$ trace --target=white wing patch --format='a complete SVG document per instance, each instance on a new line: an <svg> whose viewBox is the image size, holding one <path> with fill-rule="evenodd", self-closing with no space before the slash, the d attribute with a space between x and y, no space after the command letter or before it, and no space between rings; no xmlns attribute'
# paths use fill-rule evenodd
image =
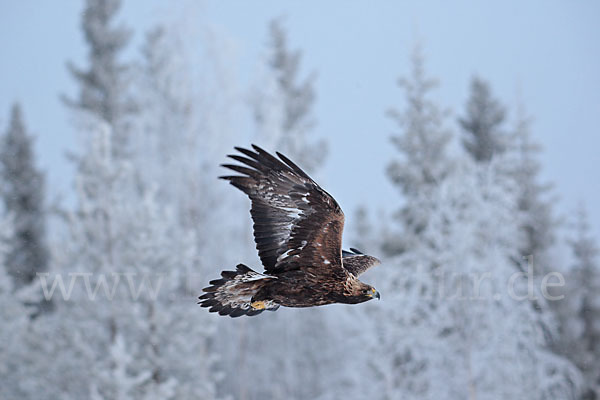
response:
<svg viewBox="0 0 600 400"><path fill-rule="evenodd" d="M287 220L285 225L279 225L278 241L276 242L280 248L285 249L288 242L291 237L294 227L298 225L300 220L308 217L311 213L311 209L302 209L297 207L295 202L288 194L274 193L272 185L267 185L263 184L259 186L261 190L265 192L263 199L271 206L285 213ZM290 257L290 253L295 250L302 250L307 246L308 242L303 239L299 247L288 249L277 257L276 262L279 263ZM300 193L303 203L310 204L308 197L310 192Z"/></svg>
<svg viewBox="0 0 600 400"><path fill-rule="evenodd" d="M295 206L295 202L289 195L273 192L273 186L262 184L258 187L265 193L263 197L266 202L271 206L276 208L284 212L288 222L284 225L280 225L279 239L277 243L280 247L285 248L285 246L292 234L294 227L297 226L300 220L307 217L310 213ZM296 249L288 249L282 254L278 256L276 260L278 263L287 258L290 252ZM302 198L303 202L308 204L310 203L308 199L309 193L307 192L302 194ZM307 244L307 240L303 240L298 250L302 250Z"/></svg>

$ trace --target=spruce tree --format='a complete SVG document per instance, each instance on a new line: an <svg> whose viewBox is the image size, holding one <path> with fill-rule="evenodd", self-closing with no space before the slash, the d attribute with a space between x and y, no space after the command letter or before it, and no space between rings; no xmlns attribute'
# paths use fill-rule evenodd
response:
<svg viewBox="0 0 600 400"><path fill-rule="evenodd" d="M576 218L575 235L569 242L574 258L574 264L566 279L567 285L567 292L558 309L562 325L563 341L560 346L565 353L582 371L585 381L585 386L583 399L597 399L600 395L600 272L600 264L598 260L599 248L591 234L586 209L581 205L577 213Z"/></svg>
<svg viewBox="0 0 600 400"><path fill-rule="evenodd" d="M202 187L203 175L198 166L200 155L203 159L210 139L198 122L205 111L193 91L194 80L189 67L185 62L184 49L177 32L172 26L164 24L158 26L147 32L142 49L142 60L137 77L137 99L140 109L135 118L135 139L134 163L142 179L147 185L156 186L160 200L175 206L179 213L183 224L192 229L201 225L206 220L204 211L211 207L205 207L206 194L213 192ZM214 178L211 173L210 184L214 186Z"/></svg>
<svg viewBox="0 0 600 400"><path fill-rule="evenodd" d="M372 325L381 324L376 330L380 340L372 350L377 354L375 366L385 398L420 399L484 399L517 398L526 393L539 400L573 398L578 372L568 361L551 353L543 336L540 311L533 309L528 301L515 298L527 293L528 282L524 279L509 281L515 274L514 260L519 242L519 226L514 217L517 213L516 191L499 164L481 165L467 158L457 162L455 170L430 194L432 207L428 209L428 223L413 246L402 254L385 260L387 268L373 271L380 274L378 289L387 294L381 307L382 320L374 320Z"/></svg>
<svg viewBox="0 0 600 400"><path fill-rule="evenodd" d="M310 141L308 136L315 124L312 114L312 110L316 96L314 87L315 73L309 74L303 81L299 76L302 54L300 50L290 50L287 34L280 20L273 20L269 25L270 44L267 62L267 79L262 85L257 97L257 101L252 104L254 116L259 134L259 140L268 142L266 144L291 157L302 160L303 168L309 172L313 172L321 166L327 154L327 144L324 140Z"/></svg>
<svg viewBox="0 0 600 400"><path fill-rule="evenodd" d="M41 171L35 166L35 156L33 150L33 138L28 134L24 124L19 104L14 104L12 108L9 125L2 139L0 151L0 162L2 181L2 196L5 212L13 219L13 232L9 242L9 249L6 258L7 271L14 277L17 288L30 283L36 278L36 273L46 271L48 263L48 251L46 245L46 212L44 206L44 177Z"/></svg>
<svg viewBox="0 0 600 400"><path fill-rule="evenodd" d="M128 43L131 35L129 30L122 26L113 26L113 21L120 7L121 0L87 0L81 25L88 48L88 67L80 68L69 63L68 68L72 75L79 85L79 95L75 100L64 96L63 101L73 109L78 110L97 118L110 126L113 132L113 155L119 157L127 154L128 149L127 116L133 113L136 108L134 102L127 92L130 82L129 71L131 66L119 60L121 54Z"/></svg>
<svg viewBox="0 0 600 400"><path fill-rule="evenodd" d="M58 288L54 293L56 308L53 320L44 322L47 336L54 339L43 344L51 360L58 357L60 363L41 374L37 380L65 393L50 398L135 399L160 399L215 398L216 367L214 363L215 355L208 347L213 334L214 322L208 314L199 312L195 305L199 282L193 278L199 258L193 236L181 228L169 205L158 202L154 191L148 190L142 193L135 189L135 171L129 161L116 161L111 154L111 134L102 123L98 129L90 133L88 146L76 176L77 200L76 209L68 214L68 229L64 242L57 254L56 276L47 276L48 286L58 277L67 281L75 274L80 274L80 280L75 284L68 298ZM94 365L93 369L79 368L79 363Z"/></svg>
<svg viewBox="0 0 600 400"><path fill-rule="evenodd" d="M510 138L510 142L507 146L507 151L513 152L510 168L517 185L519 210L521 214L521 228L524 239L519 249L521 257L533 256L535 275L541 275L552 269L548 252L552 247L555 241L555 231L559 220L554 216L552 198L550 196L551 184L540 182L541 163L537 160L542 147L532 137L530 125L532 120L526 115L524 108L520 105L517 110L516 117L516 125Z"/></svg>
<svg viewBox="0 0 600 400"><path fill-rule="evenodd" d="M431 92L437 85L437 81L427 76L425 70L425 62L421 48L418 44L414 49L411 60L411 72L409 78L402 78L397 82L404 91L406 104L403 110L393 109L388 111L388 116L398 124L400 131L392 137L392 142L400 154L400 158L389 163L386 173L394 186L398 188L404 199L404 204L396 215L403 230L400 234L389 235L384 244L384 251L389 255L401 253L411 246L427 223L427 206L431 193L446 177L452 171L453 162L447 153L447 147L452 135L445 125L446 112L437 105L431 97Z"/></svg>
<svg viewBox="0 0 600 400"><path fill-rule="evenodd" d="M30 360L40 361L40 356L24 339L29 333L33 324L31 316L35 309L24 304L35 302L26 293L33 294L29 287L17 288L14 283L6 268L7 256L11 246L6 246L8 239L12 236L10 218L0 218L0 354L0 398L7 399L28 398L26 388L32 380L25 378L32 373Z"/></svg>
<svg viewBox="0 0 600 400"><path fill-rule="evenodd" d="M503 152L505 148L505 135L502 129L502 125L505 119L505 111L503 106L493 96L489 84L477 77L473 77L471 82L469 99L466 105L465 115L459 119L459 123L464 132L463 145L467 152L478 162L488 162L496 154Z"/></svg>

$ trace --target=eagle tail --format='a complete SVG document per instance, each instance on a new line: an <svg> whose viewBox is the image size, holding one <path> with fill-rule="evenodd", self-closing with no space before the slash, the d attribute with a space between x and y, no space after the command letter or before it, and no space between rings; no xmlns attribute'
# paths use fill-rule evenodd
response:
<svg viewBox="0 0 600 400"><path fill-rule="evenodd" d="M278 309L279 305L270 300L252 303L253 296L266 284L277 278L258 273L243 264L238 264L235 271L221 271L222 278L208 282L212 285L203 289L205 293L199 297L201 307L210 307L208 312L217 312L221 315L228 315L231 317L238 317L244 315L251 316L259 314L265 310L274 311Z"/></svg>

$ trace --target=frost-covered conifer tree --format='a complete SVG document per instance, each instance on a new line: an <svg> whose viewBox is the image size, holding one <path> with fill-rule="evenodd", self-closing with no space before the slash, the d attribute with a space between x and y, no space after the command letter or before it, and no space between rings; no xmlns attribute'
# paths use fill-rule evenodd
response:
<svg viewBox="0 0 600 400"><path fill-rule="evenodd" d="M541 147L532 137L530 125L531 119L526 116L523 106L519 106L517 110L515 127L506 148L509 153L508 167L516 182L519 193L518 198L519 209L522 219L521 228L523 232L523 242L519 247L521 257L532 256L534 261L534 270L536 275L540 276L553 269L550 263L551 257L548 253L555 241L555 232L558 222L553 214L552 199L548 196L552 185L540 182L539 176L541 167L538 157Z"/></svg>
<svg viewBox="0 0 600 400"><path fill-rule="evenodd" d="M405 93L405 109L392 109L387 113L399 126L400 132L392 136L392 142L400 154L400 158L391 162L387 169L387 175L403 196L404 204L397 215L403 231L389 236L384 244L384 249L387 254L398 254L411 247L414 241L426 224L427 203L431 191L440 184L451 171L453 162L447 153L447 147L452 135L445 125L445 113L432 99L431 91L436 87L437 82L426 75L423 54L420 46L416 44L411 59L411 72L409 78L401 78L398 83Z"/></svg>
<svg viewBox="0 0 600 400"><path fill-rule="evenodd" d="M96 368L83 371L79 382L60 381L64 386L79 385L73 391L86 390L86 395L95 398L149 399L214 398L217 377L214 366L216 360L207 346L214 328L208 316L194 307L197 287L189 288L197 260L194 238L181 227L174 212L166 205L159 204L154 193L148 190L140 191L135 187L136 176L129 162L113 158L111 152L110 130L103 124L79 162L80 168L77 179L78 208L70 217L70 232L62 253L58 255L63 279L72 278L74 273L80 278L71 296L58 304L56 317L69 328L66 333L77 344L85 337L84 354L72 354L74 359L81 358Z"/></svg>
<svg viewBox="0 0 600 400"><path fill-rule="evenodd" d="M520 228L520 239L515 260L530 267L533 275L534 287L539 288L543 284L545 276L557 270L557 265L553 264L555 235L559 220L554 216L553 205L554 199L551 195L552 184L539 182L541 166L538 158L542 147L533 139L531 131L531 118L527 116L523 105L518 103L515 115L515 124L510 133L504 136L505 141L501 159L503 163L502 169L508 178L514 182L517 195L517 210L515 216ZM557 317L562 307L562 301L544 301L544 299L531 300L531 305L536 312L535 316L546 337L547 347L553 350L557 358L563 357L563 352L560 348L560 322ZM559 296L564 294L564 287L547 289L550 296Z"/></svg>
<svg viewBox="0 0 600 400"><path fill-rule="evenodd" d="M566 278L567 288L564 299L560 301L557 309L561 323L561 340L559 344L559 349L580 368L585 379L583 399L594 399L600 395L600 325L600 265L598 261L599 248L591 234L586 211L582 204L577 214L575 237L569 241L575 261Z"/></svg>
<svg viewBox="0 0 600 400"><path fill-rule="evenodd" d="M417 244L409 251L389 260L382 292L388 293L384 314L390 321L383 323L379 322L381 355L377 367L384 391L383 398L426 399L490 399L520 397L524 393L535 393L538 399L570 398L576 395L578 374L571 364L550 352L536 311L527 297L527 280L517 272L514 262L519 242L519 227L514 218L517 208L515 186L495 162L484 167L465 159L432 194L432 208L428 210L428 221Z"/></svg>
<svg viewBox="0 0 600 400"><path fill-rule="evenodd" d="M519 298L528 288L528 281L523 278L515 264L522 241L518 198L520 194L515 180L507 171L502 151L483 165L470 157L452 160L445 151L451 136L443 127L441 113L425 95L433 85L423 77L422 59L417 53L412 80L400 82L407 87L408 106L406 112L393 114L406 130L394 139L403 157L402 161L393 163L387 172L404 196L404 204L400 214L403 241L395 238L393 256L385 261L386 269L376 269L378 285L385 301L380 310L375 310L371 324L375 326L377 363L373 363L374 378L381 389L381 398L428 399L487 399L518 397L525 393L536 393L538 399L567 398L577 395L579 374L569 362L549 351L546 322L547 306L533 307L530 298ZM537 305L544 304L544 298L537 298ZM534 291L532 296L540 296L539 291Z"/></svg>
<svg viewBox="0 0 600 400"><path fill-rule="evenodd" d="M273 20L270 24L270 45L264 80L256 91L255 96L256 100L251 103L257 127L258 138L263 145L273 148L287 155L291 155L302 160L304 169L312 173L321 166L327 154L327 145L324 139L310 141L309 135L315 123L312 113L312 108L316 97L314 86L315 75L311 74L302 81L299 76L302 54L300 50L293 51L289 47L287 34L280 20Z"/></svg>
<svg viewBox="0 0 600 400"><path fill-rule="evenodd" d="M228 50L227 39L212 31L203 31L202 37L198 37L195 30L180 21L167 21L146 34L136 81L136 103L141 106L134 118L135 150L132 157L136 172L146 187L156 190L157 201L171 205L181 229L193 237L195 251L199 256L194 264L193 275L197 292L220 270L231 268L247 259L245 255L251 254L256 257L256 252L250 247L249 224L240 229L239 221L247 221L247 199L230 194L230 187L216 178L221 175L219 166L234 145L243 145L237 136L235 143L231 134L229 115L236 105L228 69L223 66L230 64L226 59ZM217 367L228 372L228 379L220 381L219 391L241 397L240 385L249 384L250 391L262 388L246 379L243 372L248 366L247 359L239 329L229 320L220 319L194 307L194 311L201 314L217 327L207 340L211 345L208 352L221 354ZM225 237L229 239L228 252L219 251ZM252 339L260 340L259 335L252 335ZM207 36L213 40L207 43Z"/></svg>
<svg viewBox="0 0 600 400"><path fill-rule="evenodd" d="M5 265L0 265L0 316L2 319L2 324L0 327L0 357L2 361L0 364L0 397L5 398L22 398L23 394L19 387L18 381L20 377L14 372L22 372L20 363L23 355L21 353L27 350L23 345L22 337L26 334L29 323L29 314L21 301L15 297L13 289L13 282L6 270Z"/></svg>
<svg viewBox="0 0 600 400"><path fill-rule="evenodd" d="M20 288L16 288L13 280L8 271L6 262L10 253L7 244L12 235L9 219L3 218L0 222L0 342L0 389L0 398L7 399L27 398L27 384L32 378L27 379L27 375L31 373L27 359L36 348L29 347L24 339L29 333L32 323L31 318L34 309L24 304L32 302L30 296L24 296L27 292L27 288L20 283ZM34 354L33 357L39 356Z"/></svg>
<svg viewBox="0 0 600 400"><path fill-rule="evenodd" d="M83 69L68 63L69 70L79 85L79 94L75 99L64 97L64 101L68 106L86 113L90 113L110 126L114 133L112 153L119 158L129 151L129 133L127 117L135 111L136 107L130 95L129 88L131 80L130 71L130 66L120 60L121 54L128 43L131 35L130 31L123 26L114 26L114 19L120 7L121 0L87 0L82 16L82 28L88 49L88 66Z"/></svg>
<svg viewBox="0 0 600 400"><path fill-rule="evenodd" d="M506 146L506 134L502 130L502 125L505 119L505 112L504 108L492 95L489 84L477 77L473 77L471 81L469 99L466 105L465 116L459 118L459 123L464 132L463 145L469 154L478 162L488 162L495 155L504 151Z"/></svg>
<svg viewBox="0 0 600 400"><path fill-rule="evenodd" d="M224 54L205 51L212 56L198 60L197 53L202 49L217 47L226 54L227 43L216 35L210 35L217 43L206 43L204 36L200 41L184 23L166 22L147 33L142 49L142 61L137 65L136 102L141 107L133 119L135 149L132 156L137 173L145 184L155 189L159 200L170 204L174 207L182 225L187 229L194 230L200 251L206 249L206 262L211 264L210 271L217 267L213 264L224 261L213 257L219 252L207 251L221 243L219 236L230 234L231 211L230 197L222 194L230 189L225 184L218 182L219 169L226 153L235 145L230 134L228 113L225 109L235 109L235 101L230 99L230 78L226 69L222 67ZM201 76L194 68L199 63L205 63Z"/></svg>
<svg viewBox="0 0 600 400"><path fill-rule="evenodd" d="M136 162L145 182L156 184L159 197L166 201L174 203L181 201L181 197L190 197L190 175L197 175L198 141L198 132L194 132L194 113L198 113L199 103L194 105L190 72L186 66L182 46L175 32L168 25L161 25L147 32L142 49L142 63L138 67L139 71L136 90L140 111L136 119ZM189 220L190 212L184 218Z"/></svg>
<svg viewBox="0 0 600 400"><path fill-rule="evenodd" d="M48 262L48 251L46 245L45 230L46 214L44 206L44 177L35 164L32 137L27 133L19 104L14 104L11 113L9 125L1 140L0 151L0 169L2 180L2 186L1 193L5 212L11 216L13 223L12 235L9 239L9 247L6 259L6 267L15 280L17 288L30 283L35 279L37 272L43 272L47 270Z"/></svg>

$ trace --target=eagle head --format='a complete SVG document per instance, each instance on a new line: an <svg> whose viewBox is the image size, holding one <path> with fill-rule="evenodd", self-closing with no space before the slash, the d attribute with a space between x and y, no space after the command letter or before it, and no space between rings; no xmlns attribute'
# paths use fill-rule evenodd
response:
<svg viewBox="0 0 600 400"><path fill-rule="evenodd" d="M345 298L343 302L349 304L355 304L364 302L375 298L379 300L380 296L379 292L372 286L362 282L355 278L349 277L346 283Z"/></svg>

